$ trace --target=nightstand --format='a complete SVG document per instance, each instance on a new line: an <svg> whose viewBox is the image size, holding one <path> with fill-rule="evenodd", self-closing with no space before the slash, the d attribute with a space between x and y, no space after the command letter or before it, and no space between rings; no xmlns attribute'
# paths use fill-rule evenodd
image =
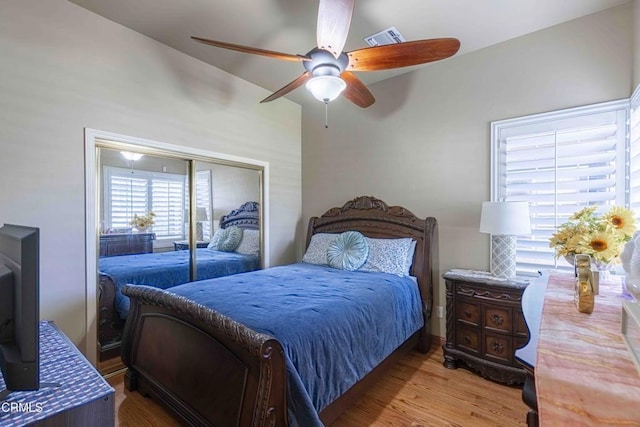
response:
<svg viewBox="0 0 640 427"><path fill-rule="evenodd" d="M461 362L484 377L505 384L522 384L526 377L526 372L514 357L515 350L528 342L528 330L523 318L521 304L522 294L530 282L523 280L504 280L493 277L490 273L465 270L452 270L442 275L446 283L446 342L443 346L444 366L455 370Z"/></svg>
<svg viewBox="0 0 640 427"><path fill-rule="evenodd" d="M182 241L175 241L173 242L174 248L175 251L180 250L185 250L189 249L189 243L186 239ZM203 241L197 241L196 243L196 247L199 248L205 248L207 247L209 242Z"/></svg>

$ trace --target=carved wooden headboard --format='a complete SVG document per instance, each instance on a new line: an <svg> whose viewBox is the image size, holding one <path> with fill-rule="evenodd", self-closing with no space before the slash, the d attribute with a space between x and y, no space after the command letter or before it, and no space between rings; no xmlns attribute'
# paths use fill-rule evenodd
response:
<svg viewBox="0 0 640 427"><path fill-rule="evenodd" d="M238 208L225 215L220 218L220 228L226 228L230 226L237 226L246 229L252 229L256 230L260 228L260 218L259 203L254 201L250 201L243 204Z"/></svg>
<svg viewBox="0 0 640 427"><path fill-rule="evenodd" d="M309 222L306 246L308 246L312 235L318 233L339 233L351 230L358 231L367 237L376 238L399 238L408 237L416 240L416 248L410 274L417 278L423 303L423 312L425 323L424 334L430 336L430 321L433 304L434 262L436 258L437 242L437 222L435 218L418 219L410 210L400 206L389 206L382 200L369 196L360 196L346 203L341 207L332 208L319 217L312 217ZM431 339L425 337L427 342Z"/></svg>

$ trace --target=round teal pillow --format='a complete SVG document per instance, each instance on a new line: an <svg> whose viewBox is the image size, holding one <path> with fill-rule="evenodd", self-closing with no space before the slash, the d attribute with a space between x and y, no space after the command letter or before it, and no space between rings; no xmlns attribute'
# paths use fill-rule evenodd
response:
<svg viewBox="0 0 640 427"><path fill-rule="evenodd" d="M327 260L330 267L351 271L355 271L364 265L367 259L369 252L368 244L365 238L361 233L353 231L347 231L339 235L329 246L327 250Z"/></svg>
<svg viewBox="0 0 640 427"><path fill-rule="evenodd" d="M236 226L231 226L223 230L217 243L217 251L231 252L235 250L239 245L243 235L243 230Z"/></svg>

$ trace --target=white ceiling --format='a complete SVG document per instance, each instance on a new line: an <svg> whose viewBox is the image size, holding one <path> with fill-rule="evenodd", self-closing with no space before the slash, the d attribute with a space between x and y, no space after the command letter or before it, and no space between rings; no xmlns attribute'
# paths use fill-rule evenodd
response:
<svg viewBox="0 0 640 427"><path fill-rule="evenodd" d="M69 0L74 3L185 53L272 91L277 90L297 77L304 71L302 64L284 61L212 47L191 40L190 35L292 54L305 54L316 45L315 36L318 1L304 0ZM394 25L408 41L441 37L455 37L461 41L460 55L551 26L628 2L630 0L408 0L400 1L378 0L357 1L345 51L355 50L367 46L362 38ZM358 73L359 79L368 84L419 68L429 64L395 70ZM287 97L298 102L313 98L295 93L304 91L298 89Z"/></svg>

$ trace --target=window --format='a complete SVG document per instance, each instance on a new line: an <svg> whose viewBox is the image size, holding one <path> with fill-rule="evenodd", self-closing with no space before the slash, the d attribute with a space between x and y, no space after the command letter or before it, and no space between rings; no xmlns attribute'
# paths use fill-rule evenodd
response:
<svg viewBox="0 0 640 427"><path fill-rule="evenodd" d="M549 247L549 239L559 225L567 221L568 217L581 208L592 205L605 206L612 205L629 206L629 141L627 137L629 102L624 100L506 120L492 123L492 200L526 201L530 204L532 234L528 236L518 236L516 261L518 274L536 274L539 269L571 267L564 259L555 259L553 249ZM640 187L640 167L637 181L635 185ZM640 208L640 197L637 203Z"/></svg>
<svg viewBox="0 0 640 427"><path fill-rule="evenodd" d="M153 172L104 166L105 186L104 208L106 227L114 229L124 229L132 227L129 222L134 215L143 215L152 210L156 215L154 219L153 231L158 239L184 239L185 207L184 203L186 190L185 175Z"/></svg>
<svg viewBox="0 0 640 427"><path fill-rule="evenodd" d="M636 218L640 218L640 85L630 99L629 142L630 146L629 153L629 206L634 212Z"/></svg>
<svg viewBox="0 0 640 427"><path fill-rule="evenodd" d="M196 197L196 236L197 240L209 241L213 235L211 226L213 217L212 206L212 170L198 170L196 174L195 199ZM190 205L188 191L185 194L185 207ZM188 229L185 229L185 236L188 235ZM186 221L185 227L188 227L188 217Z"/></svg>

